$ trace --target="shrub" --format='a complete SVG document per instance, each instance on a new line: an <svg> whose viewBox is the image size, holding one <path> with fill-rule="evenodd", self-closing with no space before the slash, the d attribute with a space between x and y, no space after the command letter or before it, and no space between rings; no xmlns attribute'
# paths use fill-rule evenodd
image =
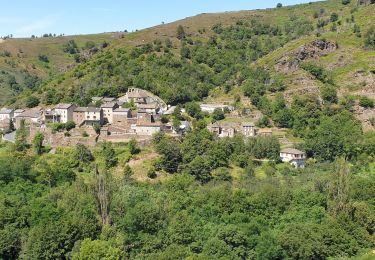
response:
<svg viewBox="0 0 375 260"><path fill-rule="evenodd" d="M75 122L71 121L69 121L65 124L65 128L68 132L69 131L74 128L76 127L76 126Z"/></svg>
<svg viewBox="0 0 375 260"><path fill-rule="evenodd" d="M63 50L65 52L71 54L75 54L79 52L78 47L74 40L69 40L65 45L64 43Z"/></svg>
<svg viewBox="0 0 375 260"><path fill-rule="evenodd" d="M224 167L222 167L215 169L212 173L212 175L215 180L224 181L231 181L232 179L231 175L230 174L229 169Z"/></svg>
<svg viewBox="0 0 375 260"><path fill-rule="evenodd" d="M270 121L268 116L264 116L260 118L256 124L258 127L263 128L269 127L271 126Z"/></svg>
<svg viewBox="0 0 375 260"><path fill-rule="evenodd" d="M333 22L334 22L338 21L338 17L339 18L337 13L332 13L330 17L330 21Z"/></svg>
<svg viewBox="0 0 375 260"><path fill-rule="evenodd" d="M333 79L332 78L329 74L322 66L316 65L312 63L307 63L302 65L302 68L307 71L315 77L315 78L323 83L327 83L333 85L334 85Z"/></svg>
<svg viewBox="0 0 375 260"><path fill-rule="evenodd" d="M252 161L250 161L247 165L244 170L244 173L246 177L255 177L255 167Z"/></svg>
<svg viewBox="0 0 375 260"><path fill-rule="evenodd" d="M155 168L153 168L153 167L149 169L147 173L148 178L153 179L155 179L157 176Z"/></svg>
<svg viewBox="0 0 375 260"><path fill-rule="evenodd" d="M324 101L331 103L337 103L338 101L337 93L336 89L332 86L330 85L325 85L325 86L321 88L321 94Z"/></svg>
<svg viewBox="0 0 375 260"><path fill-rule="evenodd" d="M89 137L89 135L85 130L82 134L83 137Z"/></svg>
<svg viewBox="0 0 375 260"><path fill-rule="evenodd" d="M26 107L29 108L33 108L39 105L40 102L38 98L34 96L29 96L26 100Z"/></svg>
<svg viewBox="0 0 375 260"><path fill-rule="evenodd" d="M366 46L371 48L375 48L375 28L373 25L367 32L365 35L365 44Z"/></svg>
<svg viewBox="0 0 375 260"><path fill-rule="evenodd" d="M342 4L345 5L346 5L350 4L351 0L342 0Z"/></svg>
<svg viewBox="0 0 375 260"><path fill-rule="evenodd" d="M180 24L177 29L177 35L176 35L179 40L185 39L186 35L184 29Z"/></svg>
<svg viewBox="0 0 375 260"><path fill-rule="evenodd" d="M96 133L96 134L100 134L101 127L99 123L94 123L93 126L93 128Z"/></svg>
<svg viewBox="0 0 375 260"><path fill-rule="evenodd" d="M365 96L361 97L360 97L359 101L359 105L362 107L367 108L373 108L374 106L374 101L371 99Z"/></svg>
<svg viewBox="0 0 375 260"><path fill-rule="evenodd" d="M129 141L128 146L129 151L132 155L137 154L140 152L140 149L136 140L136 139L133 138Z"/></svg>
<svg viewBox="0 0 375 260"><path fill-rule="evenodd" d="M38 57L39 60L43 62L48 63L49 61L49 59L47 55L43 54L39 54Z"/></svg>
<svg viewBox="0 0 375 260"><path fill-rule="evenodd" d="M214 122L219 121L225 119L225 115L223 110L220 108L216 108L213 113L212 116L212 118Z"/></svg>

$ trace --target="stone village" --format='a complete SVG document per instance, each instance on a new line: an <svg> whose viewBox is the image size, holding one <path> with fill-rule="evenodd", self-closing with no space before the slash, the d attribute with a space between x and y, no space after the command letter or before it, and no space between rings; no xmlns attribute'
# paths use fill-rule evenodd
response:
<svg viewBox="0 0 375 260"><path fill-rule="evenodd" d="M70 103L57 105L53 108L14 109L4 108L0 109L0 129L4 134L3 139L7 141L14 141L14 130L19 128L22 122L27 126L30 140L39 132L43 133L45 144L53 147L64 146L73 146L80 143L93 147L99 141L126 142L135 138L139 143L148 144L154 134L161 131L177 137L182 135L190 129L190 122L181 120L179 128L169 123L162 123L162 116L169 116L174 112L175 106L169 106L160 98L145 90L131 87L126 94L117 99L110 97L93 97L89 107L80 107ZM258 129L253 122L244 122L240 123L230 122L216 122L206 127L219 138L232 137L238 132L247 138L259 136L272 136L272 128ZM304 167L305 154L297 149L287 148L281 151L280 155L281 161L288 162L296 167ZM224 104L200 104L202 112L213 113L215 109L234 111L232 106ZM55 131L51 125L56 124L70 124L74 126L68 131Z"/></svg>

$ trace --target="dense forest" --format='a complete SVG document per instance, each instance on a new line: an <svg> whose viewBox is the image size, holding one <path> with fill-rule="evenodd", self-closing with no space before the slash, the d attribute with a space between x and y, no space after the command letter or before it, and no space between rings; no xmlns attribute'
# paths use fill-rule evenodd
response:
<svg viewBox="0 0 375 260"><path fill-rule="evenodd" d="M309 161L306 169L295 169L291 166L275 162L261 163L255 158L278 158L280 147L277 139L262 137L244 141L242 137L217 139L205 129L198 127L181 141L159 134L154 136L152 148L159 153L147 174L149 181L137 181L127 162L142 151L134 140L125 145L105 143L93 149L78 144L75 148L58 148L55 153L48 153L50 148L41 146L42 136L36 136L31 144L27 143L22 129L17 131L17 144L0 144L0 256L4 259L22 258L27 259L186 259L325 259L329 257L348 257L367 254L374 247L375 207L375 181L373 158L375 154L375 138L366 135L365 146L340 136L336 139L344 144L336 159L325 158ZM336 147L321 147L311 150L322 156L331 156ZM336 127L343 122L338 119L323 124L322 130L331 126ZM232 167L243 168L239 177L229 173ZM347 146L352 151L362 151L359 155L345 154ZM163 171L168 173L168 179L155 178ZM261 169L265 175L260 178L257 174Z"/></svg>
<svg viewBox="0 0 375 260"><path fill-rule="evenodd" d="M21 258L30 259L120 259L124 258L141 259L284 259L325 259L329 257L348 257L367 254L374 246L375 208L375 177L374 173L375 139L373 133L362 134L358 123L349 112L344 111L328 117L323 114L317 127L306 134L304 148L316 159L309 159L306 169L295 169L287 164L279 164L280 145L278 139L271 137L259 137L246 140L240 135L230 138L218 139L206 129L204 119L198 119L193 130L180 140L161 133L154 135L151 147L140 148L135 140L125 144L104 143L90 149L82 145L71 148L60 148L51 154L51 148L43 146L43 135L36 135L33 141L28 143L24 126L17 130L15 144L1 144L0 163L0 228L0 256L5 259ZM158 153L146 174L149 181L138 181L128 161L139 156L143 149L152 149ZM239 176L232 174L235 168L239 169ZM168 177L163 179L159 177L163 171ZM259 159L271 159L267 163ZM182 116L176 112L174 117Z"/></svg>

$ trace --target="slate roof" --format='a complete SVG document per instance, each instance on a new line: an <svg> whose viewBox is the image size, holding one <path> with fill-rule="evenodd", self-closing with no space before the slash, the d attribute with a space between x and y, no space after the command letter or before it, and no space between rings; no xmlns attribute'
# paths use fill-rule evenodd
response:
<svg viewBox="0 0 375 260"><path fill-rule="evenodd" d="M100 108L90 107L78 107L73 111L76 112L100 112L101 110Z"/></svg>
<svg viewBox="0 0 375 260"><path fill-rule="evenodd" d="M115 101L115 98L111 97L105 97L101 100L104 102L111 102Z"/></svg>
<svg viewBox="0 0 375 260"><path fill-rule="evenodd" d="M0 109L0 114L10 114L14 111L11 109L4 108Z"/></svg>
<svg viewBox="0 0 375 260"><path fill-rule="evenodd" d="M56 109L68 109L72 106L74 105L70 103L60 103L62 104L58 104L55 108Z"/></svg>
<svg viewBox="0 0 375 260"><path fill-rule="evenodd" d="M119 113L126 113L130 111L132 109L126 108L118 108L114 110L114 113L118 112Z"/></svg>
<svg viewBox="0 0 375 260"><path fill-rule="evenodd" d="M294 148L284 148L286 149L282 149L281 152L281 153L294 154L303 155L304 153L304 152Z"/></svg>
<svg viewBox="0 0 375 260"><path fill-rule="evenodd" d="M118 105L117 104L116 102L108 102L100 106L103 108L112 108Z"/></svg>
<svg viewBox="0 0 375 260"><path fill-rule="evenodd" d="M242 124L244 127L254 127L255 126L254 123L250 122L246 122Z"/></svg>

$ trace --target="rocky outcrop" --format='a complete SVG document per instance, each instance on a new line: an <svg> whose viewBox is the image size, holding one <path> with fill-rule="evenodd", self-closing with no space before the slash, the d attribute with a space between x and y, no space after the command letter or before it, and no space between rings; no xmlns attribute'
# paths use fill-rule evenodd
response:
<svg viewBox="0 0 375 260"><path fill-rule="evenodd" d="M336 44L332 42L323 40L316 40L308 44L301 46L296 52L289 53L284 56L276 63L275 68L277 71L282 72L294 71L297 70L302 62L313 59L317 59L330 53L334 52L337 48Z"/></svg>

